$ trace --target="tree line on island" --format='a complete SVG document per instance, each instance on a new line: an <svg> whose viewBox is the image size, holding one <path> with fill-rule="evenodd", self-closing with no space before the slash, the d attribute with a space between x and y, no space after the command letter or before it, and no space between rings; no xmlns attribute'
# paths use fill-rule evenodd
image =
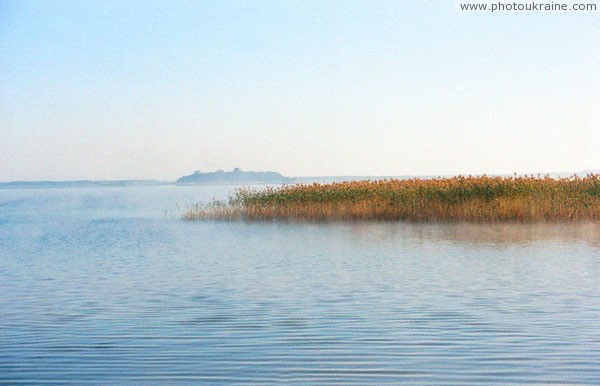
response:
<svg viewBox="0 0 600 386"><path fill-rule="evenodd" d="M272 184L282 184L292 182L292 179L284 176L277 172L269 171L260 172L252 171L244 171L239 168L236 168L229 172L221 170L204 173L200 171L195 171L193 174L179 178L176 182L178 184L200 184L223 183L231 184L235 183Z"/></svg>

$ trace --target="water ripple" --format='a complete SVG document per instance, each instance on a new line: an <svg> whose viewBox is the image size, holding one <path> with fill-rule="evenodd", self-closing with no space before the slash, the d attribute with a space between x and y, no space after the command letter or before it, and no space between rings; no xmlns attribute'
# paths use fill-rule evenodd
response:
<svg viewBox="0 0 600 386"><path fill-rule="evenodd" d="M0 384L387 384L600 384L600 251L598 241L599 228L593 224L525 227L421 224L367 224L188 223L150 215L155 208L159 214L183 197L212 193L206 188L186 188L170 190L111 190L3 192L0 231Z"/></svg>

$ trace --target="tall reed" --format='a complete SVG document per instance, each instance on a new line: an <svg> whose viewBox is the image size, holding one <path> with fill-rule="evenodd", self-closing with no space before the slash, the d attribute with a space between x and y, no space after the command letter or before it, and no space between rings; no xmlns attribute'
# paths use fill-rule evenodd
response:
<svg viewBox="0 0 600 386"><path fill-rule="evenodd" d="M462 176L447 178L398 180L392 179L359 181L324 184L298 184L260 190L240 189L225 203L216 202L206 206L197 205L187 210L183 217L188 220L207 219L236 219L259 220L283 219L300 220L396 220L419 221L520 221L524 222L541 221L600 221L600 175L589 175L585 177L554 178L548 177L516 177Z"/></svg>

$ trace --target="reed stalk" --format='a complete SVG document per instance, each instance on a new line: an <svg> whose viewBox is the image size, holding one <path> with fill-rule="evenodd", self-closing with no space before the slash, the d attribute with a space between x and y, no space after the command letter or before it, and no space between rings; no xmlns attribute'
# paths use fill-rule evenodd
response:
<svg viewBox="0 0 600 386"><path fill-rule="evenodd" d="M506 221L535 222L544 221L553 222L600 221L600 176L591 174L585 177L574 176L566 178L536 177L532 176L520 177L460 176L449 178L421 179L393 179L357 181L325 184L298 184L260 190L250 189L240 189L230 198L228 203L215 202L206 206L196 205L188 209L184 215L187 220L219 219L224 220L272 220L277 219L317 221L326 220L381 220L434 221L450 222L457 221L489 222Z"/></svg>

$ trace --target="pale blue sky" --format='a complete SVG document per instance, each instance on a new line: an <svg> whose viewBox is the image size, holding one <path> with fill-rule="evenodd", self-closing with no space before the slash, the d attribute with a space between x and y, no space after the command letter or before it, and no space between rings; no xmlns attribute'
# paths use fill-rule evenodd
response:
<svg viewBox="0 0 600 386"><path fill-rule="evenodd" d="M571 171L600 168L600 17L598 13L508 14L455 13L453 1L332 2L328 1L94 1L5 1L0 2L0 181L31 180L156 178L168 181L198 169L208 171L219 169L277 170L286 175L405 175Z"/></svg>

